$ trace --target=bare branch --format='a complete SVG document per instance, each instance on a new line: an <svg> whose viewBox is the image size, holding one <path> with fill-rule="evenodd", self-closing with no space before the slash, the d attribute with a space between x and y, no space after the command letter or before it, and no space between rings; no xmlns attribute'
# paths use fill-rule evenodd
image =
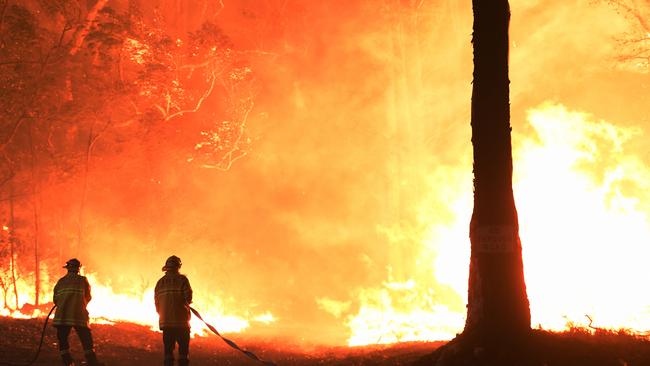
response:
<svg viewBox="0 0 650 366"><path fill-rule="evenodd" d="M205 92L199 99L196 105L193 109L187 110L181 110L165 117L163 120L168 121L176 117L181 116L188 113L196 113L201 107L204 102L211 94L214 88L217 79L218 73L212 70L211 76L211 80L209 88Z"/></svg>
<svg viewBox="0 0 650 366"><path fill-rule="evenodd" d="M0 145L0 151L5 150L6 148L11 142L14 138L18 130L22 124L25 119L26 115L26 111L22 111L24 112L19 116L14 124L10 134L6 140L1 144ZM33 99L32 97L32 102L29 103L30 106L33 102L34 97Z"/></svg>
<svg viewBox="0 0 650 366"><path fill-rule="evenodd" d="M586 316L589 321L588 327L595 330L602 330L602 328L595 327L591 324L593 324L593 320L592 317L586 314L585 316Z"/></svg>
<svg viewBox="0 0 650 366"><path fill-rule="evenodd" d="M109 0L98 0L96 4L93 7L88 13L86 19L82 28L73 36L74 40L73 45L70 50L69 55L73 56L79 51L85 39L89 33L90 29L98 14L105 6Z"/></svg>
<svg viewBox="0 0 650 366"><path fill-rule="evenodd" d="M621 8L632 17L637 20L638 23L646 33L650 33L650 24L644 17L639 10L639 9L630 5L626 2L621 0L610 0L610 4L611 3Z"/></svg>
<svg viewBox="0 0 650 366"><path fill-rule="evenodd" d="M107 121L104 125L100 131L91 138L88 149L88 155L90 156L94 147L96 143L99 139L113 124L113 120L109 117Z"/></svg>
<svg viewBox="0 0 650 366"><path fill-rule="evenodd" d="M0 180L0 187L4 186L7 183L15 176L15 172L11 171L1 182Z"/></svg>
<svg viewBox="0 0 650 366"><path fill-rule="evenodd" d="M26 108L22 112L15 122L10 134L6 141L0 144L0 151L5 150L7 146L14 138L18 130L27 116L27 112L33 105L36 100L36 92L35 91L30 100L26 105ZM41 65L37 77L37 81L36 85L39 85L41 80L43 79L43 74L45 70L46 66L50 65L50 59L53 53L57 46L53 46L48 52L43 59L39 64ZM65 24L61 32L59 44L68 30L68 28ZM53 61L52 64L57 62L58 61Z"/></svg>
<svg viewBox="0 0 650 366"><path fill-rule="evenodd" d="M161 113L163 116L163 118L166 118L167 113L165 109L161 106L158 104L154 104L154 107L158 109Z"/></svg>
<svg viewBox="0 0 650 366"><path fill-rule="evenodd" d="M245 151L240 150L240 144L244 134L249 115L254 106L253 96L249 95L247 99L248 104L242 116L237 137L230 147L229 151L225 153L221 160L215 164L203 164L202 167L209 169L216 169L226 171L232 167L233 163L247 155ZM240 154L236 155L239 150Z"/></svg>
<svg viewBox="0 0 650 366"><path fill-rule="evenodd" d="M634 52L626 54L624 54L618 57L618 60L622 61L637 60L643 60L650 61L650 48L648 49L641 49L637 50Z"/></svg>

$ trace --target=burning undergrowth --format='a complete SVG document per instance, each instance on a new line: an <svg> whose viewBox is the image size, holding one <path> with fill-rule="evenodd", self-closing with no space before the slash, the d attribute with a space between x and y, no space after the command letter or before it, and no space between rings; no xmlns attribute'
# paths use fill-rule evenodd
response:
<svg viewBox="0 0 650 366"><path fill-rule="evenodd" d="M468 226L471 209L471 159L469 147L469 102L471 69L469 5L451 1L417 2L332 1L325 4L272 0L263 5L234 0L217 9L210 3L182 16L163 6L157 11L142 6L139 26L109 49L131 53L121 64L104 57L109 48L95 49L79 61L86 72L112 82L131 77L150 88L131 102L119 92L93 100L97 109L39 111L17 129L15 159L22 170L3 184L2 279L6 307L14 310L34 301L36 282L41 303L49 301L51 287L67 257L79 256L95 290L90 312L98 322L133 321L156 327L152 290L166 256L179 255L195 291L196 307L222 330L253 335L286 335L308 342L356 345L451 338L463 328L469 253ZM513 1L511 62L516 196L520 215L526 275L534 325L563 330L569 320L582 325L588 313L599 326L649 330L648 297L642 292L649 228L647 155L641 141L647 132L643 85L637 71L609 67L616 49L611 39L627 26L611 9L581 2ZM122 20L133 11L116 5L102 16L103 32L132 24ZM61 98L79 98L93 90L83 79L61 80ZM47 142L88 152L68 160L60 149L50 158ZM94 74L96 62L113 64L112 74ZM36 145L34 166L28 142L32 130ZM50 123L59 128L47 139ZM73 126L73 116L86 121ZM112 108L98 108L108 99Z"/></svg>

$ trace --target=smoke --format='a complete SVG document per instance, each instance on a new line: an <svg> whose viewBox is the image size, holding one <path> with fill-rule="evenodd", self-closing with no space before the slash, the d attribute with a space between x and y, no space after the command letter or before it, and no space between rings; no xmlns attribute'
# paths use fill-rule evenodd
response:
<svg viewBox="0 0 650 366"><path fill-rule="evenodd" d="M471 86L471 5L469 1L265 1L228 1L216 20L237 47L248 52L258 90L248 125L252 141L250 154L226 171L205 169L187 162L189 146L192 118L172 122L149 137L146 145L121 147L117 157L91 160L84 220L85 245L79 255L96 280L131 294L154 285L166 256L178 255L195 291L197 304L216 308L216 312L248 319L270 312L276 320L269 325L253 322L251 333L284 335L311 342L343 343L356 334L351 344L451 337L463 324L469 247L466 233L471 205L471 155L469 117ZM533 135L533 129L525 123L526 111L548 100L559 101L571 109L584 110L611 121L637 123L647 117L647 106L637 96L643 92L636 73L614 68L614 36L625 30L625 22L607 7L580 0L566 1L512 0L511 46L512 122L516 137ZM64 244L77 230L79 182L50 187L52 207L60 207L70 237L52 239ZM61 259L79 254L59 243ZM377 326L360 338L354 328Z"/></svg>

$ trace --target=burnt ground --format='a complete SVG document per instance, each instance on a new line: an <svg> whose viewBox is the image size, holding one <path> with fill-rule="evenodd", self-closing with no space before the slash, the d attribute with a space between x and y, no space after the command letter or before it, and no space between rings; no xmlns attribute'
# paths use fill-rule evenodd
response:
<svg viewBox="0 0 650 366"><path fill-rule="evenodd" d="M482 358L480 350L461 350L456 362L441 362L441 352L435 351L445 342L415 342L383 346L343 347L312 346L277 340L272 341L249 338L238 334L231 338L243 347L252 351L262 358L274 361L278 366L329 365L379 366L388 365L432 366L437 365L493 365L574 366L650 366L650 340L623 332L593 331L581 328L574 328L567 332L554 333L537 330L532 333L522 359L515 362L503 362ZM109 366L145 366L162 364L161 335L144 326L127 323L117 323L113 325L92 325L93 333L99 358ZM31 358L39 340L42 327L42 319L16 319L0 317L0 362L24 362ZM221 339L214 336L193 338L191 345L192 366L213 365L260 365L227 346ZM35 365L60 365L54 328L48 326L43 351ZM81 359L81 347L73 331L71 342L73 353L77 359ZM452 341L446 352L454 346Z"/></svg>
<svg viewBox="0 0 650 366"><path fill-rule="evenodd" d="M289 342L250 339L238 334L234 334L228 337L243 348L253 352L263 359L273 361L279 366L328 365L356 365L360 366L401 365L409 365L430 353L445 342L420 342L381 346L359 347L335 347L300 345ZM117 323L113 325L95 324L91 326L98 356L108 366L162 366L162 334L152 331L147 327L129 323ZM31 359L38 344L42 328L42 319L17 319L0 317L0 362L25 362ZM190 349L191 366L226 365L261 365L229 347L217 335L192 338ZM51 366L61 364L56 346L56 332L49 324L42 352L38 360L34 365ZM82 360L83 356L78 339L73 331L71 335L71 349L75 359Z"/></svg>

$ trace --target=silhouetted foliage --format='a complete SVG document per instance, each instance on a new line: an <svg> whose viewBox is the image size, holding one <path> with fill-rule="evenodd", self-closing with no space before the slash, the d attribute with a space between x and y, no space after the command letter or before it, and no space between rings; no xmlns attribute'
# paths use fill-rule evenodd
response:
<svg viewBox="0 0 650 366"><path fill-rule="evenodd" d="M148 145L163 146L173 143L184 152L183 161L203 167L227 170L233 162L247 153L251 141L246 136L246 120L253 105L254 92L252 71L230 40L216 24L206 23L197 30L181 37L174 37L166 22L156 11L153 16L144 15L135 5L119 11L107 5L108 1L98 1L92 6L69 0L57 1L42 0L29 3L3 3L0 30L0 195L2 202L17 201L16 226L25 225L15 234L23 239L32 238L35 256L42 246L46 253L52 245L40 245L39 239L50 241L51 215L42 215L42 187L79 180L77 251L83 246L83 220L89 170L94 158L109 158L119 156L131 145ZM22 254L19 266L23 272L37 274L40 260L36 257L36 269ZM173 129L183 131L178 140L169 140L165 132L172 127L171 123L177 124ZM44 223L46 232L34 231Z"/></svg>

